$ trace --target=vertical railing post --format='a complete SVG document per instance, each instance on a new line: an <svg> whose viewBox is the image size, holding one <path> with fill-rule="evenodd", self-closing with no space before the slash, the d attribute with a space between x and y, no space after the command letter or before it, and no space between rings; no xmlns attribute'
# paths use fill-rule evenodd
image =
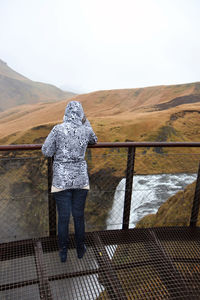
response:
<svg viewBox="0 0 200 300"><path fill-rule="evenodd" d="M50 156L48 159L48 205L49 223L49 236L56 236L56 205L54 197L52 193L51 194L52 176L52 166L53 160Z"/></svg>
<svg viewBox="0 0 200 300"><path fill-rule="evenodd" d="M191 214L190 223L190 227L196 227L197 222L198 218L199 209L200 203L200 162L199 165L197 178L195 192L194 196L192 209Z"/></svg>
<svg viewBox="0 0 200 300"><path fill-rule="evenodd" d="M126 183L125 192L124 205L123 220L123 224L122 229L128 229L129 227L130 212L131 206L132 191L133 177L134 171L135 153L135 147L129 147L128 152L127 162L126 177Z"/></svg>

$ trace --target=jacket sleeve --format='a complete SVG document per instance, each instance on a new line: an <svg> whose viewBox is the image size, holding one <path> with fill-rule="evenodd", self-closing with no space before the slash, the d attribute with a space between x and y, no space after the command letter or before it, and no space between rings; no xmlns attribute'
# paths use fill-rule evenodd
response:
<svg viewBox="0 0 200 300"><path fill-rule="evenodd" d="M51 157L55 154L56 150L56 138L57 134L56 125L51 131L47 137L42 147L42 152L45 156L50 157Z"/></svg>
<svg viewBox="0 0 200 300"><path fill-rule="evenodd" d="M88 126L89 132L89 139L88 144L96 144L98 139L97 138L97 137L94 132L90 123L88 119L86 119L85 123L84 123L87 128Z"/></svg>

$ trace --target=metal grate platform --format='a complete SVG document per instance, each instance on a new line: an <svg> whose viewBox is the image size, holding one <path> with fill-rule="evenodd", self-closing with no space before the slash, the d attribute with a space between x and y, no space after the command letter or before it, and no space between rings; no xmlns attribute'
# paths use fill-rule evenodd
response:
<svg viewBox="0 0 200 300"><path fill-rule="evenodd" d="M48 237L0 244L0 299L4 300L45 299L130 299L200 299L200 228L179 227L169 228L136 229L90 232L86 234L87 251L83 259L77 259L73 235L70 236L70 246L66 263L60 263L58 255L57 239Z"/></svg>

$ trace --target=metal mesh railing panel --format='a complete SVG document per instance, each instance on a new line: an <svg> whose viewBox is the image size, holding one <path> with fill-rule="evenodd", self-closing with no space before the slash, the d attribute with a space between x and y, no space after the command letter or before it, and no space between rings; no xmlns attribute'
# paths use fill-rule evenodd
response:
<svg viewBox="0 0 200 300"><path fill-rule="evenodd" d="M115 149L87 149L86 157L90 178L90 190L87 199L85 212L86 226L87 231L111 229L119 229L123 227L124 219L124 200L127 193L131 192L129 182L133 179L131 200L130 207L129 228L133 228L136 226L144 227L161 226L178 226L189 225L191 212L195 189L195 184L190 184L196 180L200 155L193 153L174 153L174 148L167 152L161 152L153 150L150 154L147 150L137 149L135 154L134 163L133 177L130 177L131 172L127 173L127 149L113 148ZM0 183L1 197L0 201L1 221L1 226L2 230L0 236L1 241L34 237L44 236L49 233L49 221L53 221L54 226L56 229L55 214L51 209L48 212L48 163L46 158L42 157L41 153L35 153L28 155L30 153L10 153L0 157ZM173 206L168 215L165 211L165 218L159 217L159 213L155 215L162 204L162 211L168 203ZM177 214L175 208L172 204L177 201L180 210L182 204L184 209ZM73 232L74 228L72 218L69 231ZM168 200L173 196L173 200Z"/></svg>
<svg viewBox="0 0 200 300"><path fill-rule="evenodd" d="M135 156L135 163L134 168L135 174L133 178L129 228L133 228L136 226L142 227L163 226L182 226L189 225L190 223L191 212L195 189L200 157L199 153L182 153L176 149L172 149L168 150L164 149L163 152L155 151L144 151L141 149L137 149ZM123 199L125 192L125 178L124 183L118 188L121 199ZM115 210L117 213L117 205L115 205Z"/></svg>
<svg viewBox="0 0 200 300"><path fill-rule="evenodd" d="M110 213L113 203L116 188L121 180L122 178L126 177L127 149L121 149L118 148L114 149L89 149L89 157L86 153L86 158L88 165L89 174L90 180L90 190L87 199L85 212L86 220L86 227L88 231L97 230L102 230L109 229L109 224L115 224L116 220L115 215L111 217Z"/></svg>
<svg viewBox="0 0 200 300"><path fill-rule="evenodd" d="M24 239L34 237L43 236L48 234L48 207L47 178L46 169L47 171L46 159L40 156L34 156L24 157L20 155L19 157L13 156L6 157L1 155L0 160L0 210L1 214L0 223L1 230L0 235L0 242Z"/></svg>
<svg viewBox="0 0 200 300"><path fill-rule="evenodd" d="M114 152L108 149L104 155L105 150L98 149L98 153L95 153L96 149L90 150L90 158L89 165L91 185L91 190L88 199L88 203L86 207L87 230L100 229L120 229L123 227L124 207L124 200L131 187L129 183L133 179L129 223L129 228L134 228L140 220L139 226L143 227L162 226L178 226L189 225L190 221L192 205L195 189L195 185L200 157L198 153L179 152L175 149L165 150L143 150L138 148L136 151L133 166L133 178L130 172L126 173L127 163L127 153L126 149L119 149ZM166 214L166 218L161 218L149 217L149 215L156 214L160 206L166 202L171 205L173 201L178 201L180 208L183 204L184 209L182 213L176 214L174 208L174 216L171 210L171 216ZM99 159L103 160L99 165ZM173 196L176 197L167 202ZM128 165L128 168L132 167Z"/></svg>

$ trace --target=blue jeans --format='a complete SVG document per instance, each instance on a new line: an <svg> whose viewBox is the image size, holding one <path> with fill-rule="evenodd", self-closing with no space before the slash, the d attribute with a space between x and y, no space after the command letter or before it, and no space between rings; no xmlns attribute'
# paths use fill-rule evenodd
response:
<svg viewBox="0 0 200 300"><path fill-rule="evenodd" d="M82 248L84 244L85 234L85 228L84 213L85 203L88 191L84 189L69 189L54 193L54 197L55 197L58 215L58 244L60 249L64 247L68 247L69 241L69 223L71 212L74 220L75 235L76 245L77 248Z"/></svg>

